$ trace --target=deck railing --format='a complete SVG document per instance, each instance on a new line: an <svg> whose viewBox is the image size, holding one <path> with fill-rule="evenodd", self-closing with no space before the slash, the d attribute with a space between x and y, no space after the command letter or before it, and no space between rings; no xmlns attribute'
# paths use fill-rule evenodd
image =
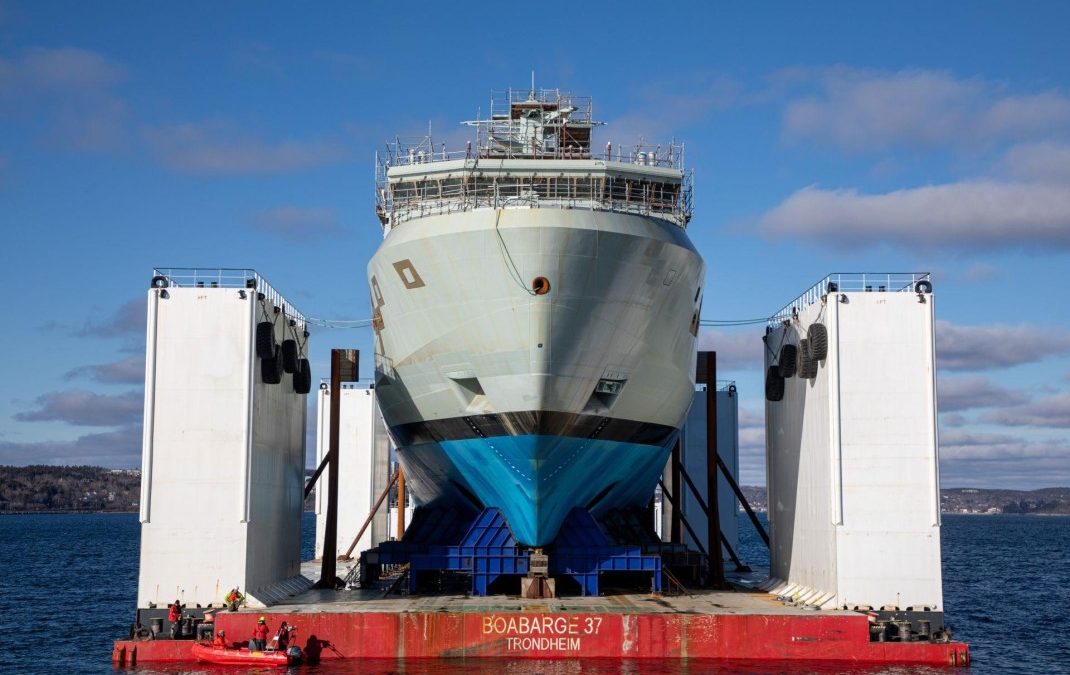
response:
<svg viewBox="0 0 1070 675"><path fill-rule="evenodd" d="M383 198L389 200L388 215L392 226L420 217L468 211L483 208L574 208L619 212L659 217L684 227L690 219L693 207L691 173L686 171L681 182L676 184L608 178L595 176L575 177L520 177L449 179L416 183L396 183L383 190Z"/></svg>
<svg viewBox="0 0 1070 675"><path fill-rule="evenodd" d="M157 267L153 269L153 278L162 277L167 280L167 286L194 288L235 288L255 290L274 305L281 308L286 317L293 320L304 329L307 324L306 317L289 303L265 278L251 268L197 268Z"/></svg>
<svg viewBox="0 0 1070 675"><path fill-rule="evenodd" d="M406 221L427 216L463 212L483 208L577 208L652 216L668 220L681 227L686 227L693 213L693 176L690 170L683 170L678 182L663 182L654 177L643 180L601 176L560 177L556 176L505 176L487 175L476 177L474 171L466 171L463 178L445 178L434 180L389 183L385 169L378 175L377 210L384 224L394 227Z"/></svg>
<svg viewBox="0 0 1070 675"><path fill-rule="evenodd" d="M773 326L790 319L800 310L819 301L828 294L834 292L915 292L917 283L924 281L931 284L931 272L904 272L894 273L854 272L846 273L831 273L817 282L769 318L769 325Z"/></svg>
<svg viewBox="0 0 1070 675"><path fill-rule="evenodd" d="M598 150L579 150L567 146L554 149L520 149L510 152L488 142L478 141L474 147L470 140L464 150L448 149L445 143L437 143L429 136L411 138L398 137L375 156L377 164L387 169L392 167L418 165L456 160L544 159L592 159L646 166L682 169L684 165L684 145L673 141L667 144L653 144L642 141L638 143L617 145L610 142ZM488 122L488 124L501 126L502 135L495 137L506 140L517 123L507 120Z"/></svg>

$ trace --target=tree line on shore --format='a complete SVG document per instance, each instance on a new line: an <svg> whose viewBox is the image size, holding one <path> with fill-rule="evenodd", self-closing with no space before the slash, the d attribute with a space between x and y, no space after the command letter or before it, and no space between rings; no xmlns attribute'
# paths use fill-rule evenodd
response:
<svg viewBox="0 0 1070 675"><path fill-rule="evenodd" d="M49 465L9 466L0 465L0 513L85 512L136 512L139 507L141 477L139 469L113 469L89 466L53 466ZM312 510L314 491L305 502L305 510Z"/></svg>
<svg viewBox="0 0 1070 675"><path fill-rule="evenodd" d="M140 471L128 469L111 469L87 466L0 466L0 512L99 511L125 512L137 510L140 496Z"/></svg>
<svg viewBox="0 0 1070 675"><path fill-rule="evenodd" d="M141 475L138 469L112 469L88 466L0 466L0 513L41 512L135 512L139 506ZM947 488L942 490L942 507L945 512L1042 514L1049 515L1070 515L1070 488L1046 488L1030 491L999 489ZM766 489L758 486L743 486L744 494L755 509L764 510L767 502ZM305 511L313 508L314 491L305 502Z"/></svg>

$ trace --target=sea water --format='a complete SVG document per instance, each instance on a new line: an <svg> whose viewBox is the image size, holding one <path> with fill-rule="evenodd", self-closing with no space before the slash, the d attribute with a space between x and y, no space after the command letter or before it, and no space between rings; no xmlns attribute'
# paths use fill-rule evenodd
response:
<svg viewBox="0 0 1070 675"><path fill-rule="evenodd" d="M125 636L133 619L138 567L139 529L137 514L0 515L0 673L113 673L110 661L112 640ZM1070 606L1070 517L944 515L942 532L945 617L956 638L970 643L973 664L968 673L1070 673L1070 633L1066 619ZM663 661L577 660L557 661L473 660L351 661L300 667L293 672L333 675L367 673L476 674L679 673L941 673L949 670L925 668L843 668L783 663L765 664L698 661ZM750 565L765 566L769 556L746 518L740 518L740 554ZM251 669L188 665L138 668L138 673L248 673ZM303 559L311 558L314 517L307 513L303 521Z"/></svg>

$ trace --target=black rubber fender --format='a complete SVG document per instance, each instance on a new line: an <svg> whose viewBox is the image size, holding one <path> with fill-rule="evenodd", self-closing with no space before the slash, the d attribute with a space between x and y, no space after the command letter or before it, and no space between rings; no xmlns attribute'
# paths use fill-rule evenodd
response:
<svg viewBox="0 0 1070 675"><path fill-rule="evenodd" d="M785 382L783 377L779 375L778 366L770 366L767 370L765 382L765 395L767 400L773 402L777 402L783 399L785 391Z"/></svg>
<svg viewBox="0 0 1070 675"><path fill-rule="evenodd" d="M818 323L814 323L809 326L807 330L807 335L809 350L809 354L812 361L819 362L826 359L828 350L828 336L826 327L822 324Z"/></svg>
<svg viewBox="0 0 1070 675"><path fill-rule="evenodd" d="M303 395L310 393L312 381L310 365L308 358L300 358L297 363L297 368L294 373L293 380L293 388L295 393Z"/></svg>
<svg viewBox="0 0 1070 675"><path fill-rule="evenodd" d="M262 321L257 324L256 331L256 352L258 357L262 359L273 358L276 354L277 345L275 341L274 326L272 322Z"/></svg>
<svg viewBox="0 0 1070 675"><path fill-rule="evenodd" d="M933 289L931 281L924 279L916 282L914 289L916 293L922 293L931 294Z"/></svg>
<svg viewBox="0 0 1070 675"><path fill-rule="evenodd" d="M281 352L284 370L288 373L296 373L298 368L299 350L296 341L292 339L287 339L282 342L281 347Z"/></svg>
<svg viewBox="0 0 1070 675"><path fill-rule="evenodd" d="M261 358L261 379L266 384L280 384L283 373L283 367L281 353L277 345L274 350L274 355L270 358Z"/></svg>
<svg viewBox="0 0 1070 675"><path fill-rule="evenodd" d="M169 279L165 276L161 275L157 275L152 277L150 284L150 288L167 288L170 284Z"/></svg>
<svg viewBox="0 0 1070 675"><path fill-rule="evenodd" d="M804 379L811 379L817 375L817 362L810 357L810 352L809 341L805 338L800 340L797 353L797 364L796 373L799 378Z"/></svg>
<svg viewBox="0 0 1070 675"><path fill-rule="evenodd" d="M783 378L790 378L795 374L797 365L797 347L792 344L786 344L781 347L778 362L778 369L779 375Z"/></svg>

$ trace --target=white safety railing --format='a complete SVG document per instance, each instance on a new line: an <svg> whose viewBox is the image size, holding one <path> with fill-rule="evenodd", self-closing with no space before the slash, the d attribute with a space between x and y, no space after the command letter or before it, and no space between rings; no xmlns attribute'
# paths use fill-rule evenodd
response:
<svg viewBox="0 0 1070 675"><path fill-rule="evenodd" d="M281 308L286 317L293 320L304 329L308 323L306 317L289 303L268 281L254 270L247 268L197 268L155 267L153 271L153 286L164 287L208 288L234 288L254 290L261 295L263 300L270 301L273 305Z"/></svg>
<svg viewBox="0 0 1070 675"><path fill-rule="evenodd" d="M360 379L354 382L340 382L340 388L346 390L366 390L374 388L374 379ZM331 381L330 378L320 378L319 389L324 390L329 390Z"/></svg>
<svg viewBox="0 0 1070 675"><path fill-rule="evenodd" d="M565 147L546 149L518 148L514 150L506 150L504 145L478 140L475 148L469 140L464 150L448 149L445 143L435 143L430 136L409 138L397 137L376 155L377 166L384 170L392 167L419 165L457 160L494 159L589 159L645 166L682 169L684 165L684 145L673 141L667 144L654 144L643 142L619 145L608 143L598 151ZM494 135L500 140L508 139L516 127L520 128L515 122L504 120L499 122L487 123L502 127L502 135Z"/></svg>
<svg viewBox="0 0 1070 675"><path fill-rule="evenodd" d="M553 175L513 176L486 169L479 174L466 167L462 177L446 177L430 180L387 182L384 171L377 193L377 207L384 222L392 227L409 220L428 216L468 211L481 208L574 208L611 211L652 216L668 220L681 227L686 227L693 213L693 173L688 170L682 171L679 178L670 180L655 176L640 179L598 175L563 177Z"/></svg>
<svg viewBox="0 0 1070 675"><path fill-rule="evenodd" d="M769 318L768 323L774 326L793 317L799 311L823 299L827 294L837 292L916 292L918 282L928 282L931 290L931 272L902 272L896 273L855 272L845 273L831 273L816 283Z"/></svg>
<svg viewBox="0 0 1070 675"><path fill-rule="evenodd" d="M718 379L716 382L716 391L736 392L736 380L726 380ZM707 385L703 382L695 382L695 391L705 391Z"/></svg>

